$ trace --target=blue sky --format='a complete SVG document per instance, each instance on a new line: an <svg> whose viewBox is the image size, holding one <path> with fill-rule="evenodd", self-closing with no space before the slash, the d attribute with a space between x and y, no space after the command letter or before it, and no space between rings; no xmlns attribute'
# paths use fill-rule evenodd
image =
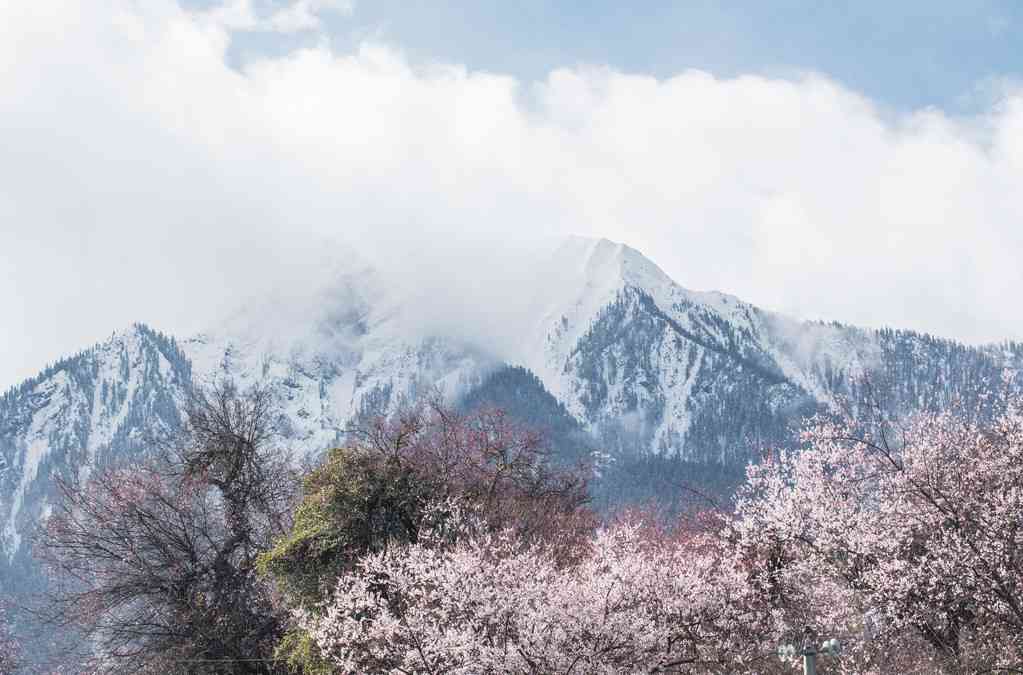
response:
<svg viewBox="0 0 1023 675"><path fill-rule="evenodd" d="M804 70L819 71L880 103L900 110L936 106L952 112L971 112L986 101L988 81L999 78L1018 78L1023 71L1023 51L1018 40L1023 24L1023 3L1009 0L939 0L859 1L763 0L743 2L713 0L618 2L603 0L549 2L537 0L459 2L454 0L366 0L356 3L352 15L323 14L334 44L341 50L368 36L401 46L415 62L436 60L514 75L526 81L540 80L553 68L583 64L606 65L625 71L667 77L693 67L724 77L753 73L781 76ZM303 38L261 35L240 36L235 47L242 51L274 51L288 48Z"/></svg>
<svg viewBox="0 0 1023 675"><path fill-rule="evenodd" d="M285 287L302 296L306 261L325 239L353 248L411 287L432 288L449 315L514 334L519 327L501 325L500 302L480 302L479 297L501 297L510 282L498 257L508 247L571 234L604 237L637 247L686 288L720 290L794 317L921 330L974 343L1023 338L1023 318L1010 307L1023 290L1023 50L1018 48L1023 2L794 2L606 2L346 0L34 0L0 3L0 307L13 331L0 349L0 389L138 320L183 338L210 327L249 296Z"/></svg>

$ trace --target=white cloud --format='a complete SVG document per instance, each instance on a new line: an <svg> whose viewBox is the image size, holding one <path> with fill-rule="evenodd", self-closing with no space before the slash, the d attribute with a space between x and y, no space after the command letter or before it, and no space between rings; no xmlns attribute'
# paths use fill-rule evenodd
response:
<svg viewBox="0 0 1023 675"><path fill-rule="evenodd" d="M269 11L258 12L251 0L229 0L206 11L196 13L197 17L231 30L266 32L295 33L305 31L316 31L324 29L321 14L328 12L350 14L354 7L352 0L291 0L282 6L272 6Z"/></svg>
<svg viewBox="0 0 1023 675"><path fill-rule="evenodd" d="M723 289L756 303L803 316L916 328L973 341L1023 336L1023 319L1013 310L1023 285L1023 191L1023 94L1005 86L985 114L963 119L932 110L896 115L817 73L788 80L749 76L723 80L695 70L662 80L600 68L565 68L534 84L452 65L410 63L395 46L367 42L351 53L335 53L325 44L231 69L224 60L233 30L310 28L326 5L306 0L258 14L244 1L204 13L186 12L173 2L38 0L0 8L0 296L7 332L0 362L0 384L29 375L47 360L77 348L138 318L179 334L200 329L246 293L302 278L301 256L323 235L353 242L387 267L430 289L466 289L464 297L447 299L470 321L489 320L485 312L473 313L513 276L478 253L489 242L497 252L543 235L573 233L607 236L639 247L685 287Z"/></svg>
<svg viewBox="0 0 1023 675"><path fill-rule="evenodd" d="M297 0L288 6L274 13L270 19L271 24L276 30L284 32L297 32L303 30L318 29L322 27L320 13L327 11L350 13L352 9L352 4L343 0Z"/></svg>

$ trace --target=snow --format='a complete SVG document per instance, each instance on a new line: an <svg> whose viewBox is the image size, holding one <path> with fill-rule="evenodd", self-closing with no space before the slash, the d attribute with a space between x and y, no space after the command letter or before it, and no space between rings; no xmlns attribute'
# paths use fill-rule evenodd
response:
<svg viewBox="0 0 1023 675"><path fill-rule="evenodd" d="M65 373L59 371L49 380L38 385L33 391L33 395L45 395L50 397L48 405L41 408L33 414L31 423L25 436L27 441L20 463L21 475L11 499L11 505L3 533L3 540L10 543L6 548L9 561L20 547L22 538L18 528L18 520L23 504L25 493L38 476L39 467L50 452L49 433L53 431L51 422L60 418L61 413L67 406L66 394L69 390L69 381Z"/></svg>
<svg viewBox="0 0 1023 675"><path fill-rule="evenodd" d="M685 290L637 250L605 239L571 237L538 254L514 304L517 341L510 352L496 359L492 345L471 343L465 336L431 335L408 318L411 306L430 302L419 293L389 285L355 255L328 253L312 263L314 283L298 291L281 291L248 303L222 322L180 343L199 382L229 375L241 383L266 382L278 391L295 430L296 450L313 454L333 444L370 393L390 387L393 402L418 392L425 383L452 399L483 373L504 361L530 368L573 415L589 424L580 394L588 385L568 364L601 311L630 287L644 292L672 322L650 341L653 381L640 383L606 382L608 397L601 419L630 417L639 425L645 424L643 405L663 405L663 417L651 434L653 452L684 437L704 399L694 388L697 380L716 377L709 364L728 363L732 355L765 364L821 402L830 403L830 392L820 373L825 367L851 375L878 364L879 348L873 332L794 320L759 309L721 292ZM51 434L67 433L73 406L85 406L89 438L77 468L84 478L130 412L130 402L145 384L146 338L134 327L116 335L90 352L97 372L93 404L62 371L56 373L33 391L50 396L50 401L12 441L19 452L8 463L9 494L0 496L2 536L8 558L20 547L27 494L49 452ZM150 367L166 387L174 366L161 355ZM125 402L115 405L100 394L104 385L127 392ZM613 345L601 358L622 361L624 344ZM677 332L675 325L699 337L694 341ZM121 373L123 357L131 364L127 378ZM627 400L639 399L640 411L629 409ZM732 361L737 372L748 361Z"/></svg>
<svg viewBox="0 0 1023 675"><path fill-rule="evenodd" d="M590 327L601 309L613 300L626 283L623 263L626 247L606 240L570 237L545 261L538 265L531 309L532 320L527 323L531 327L517 360L538 375L552 394L572 407L576 402L566 400L571 384L563 376L563 370L568 354Z"/></svg>
<svg viewBox="0 0 1023 675"><path fill-rule="evenodd" d="M262 381L282 393L284 411L290 416L295 437L304 452L313 454L329 447L344 430L366 396L380 388L391 387L394 399L413 396L424 379L452 396L464 380L482 364L473 351L448 341L431 340L426 336L408 336L402 323L401 297L388 293L373 274L358 275L338 272L326 275L322 285L309 289L310 297L291 301L277 297L234 314L230 320L184 342L183 347L200 382L226 376L242 382ZM272 322L264 320L269 314L275 317Z"/></svg>

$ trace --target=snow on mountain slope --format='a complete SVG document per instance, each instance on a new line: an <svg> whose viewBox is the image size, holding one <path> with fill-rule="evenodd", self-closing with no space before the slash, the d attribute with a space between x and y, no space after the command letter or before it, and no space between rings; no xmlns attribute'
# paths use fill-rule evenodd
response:
<svg viewBox="0 0 1023 675"><path fill-rule="evenodd" d="M706 341L724 348L730 346L745 349L758 347L757 337L761 329L762 313L754 307L725 294L713 292L693 292L680 287L652 262L630 247L603 239L573 237L564 243L540 268L536 289L535 328L521 356L523 363L535 371L546 375L545 382L557 392L562 391L561 377L566 358L597 319L600 312L616 300L623 291L630 289L642 291L659 311L666 313L692 339ZM746 339L743 343L733 342L732 333Z"/></svg>
<svg viewBox="0 0 1023 675"><path fill-rule="evenodd" d="M765 336L766 314L730 296L718 293L696 293L680 287L657 266L630 247L605 240L573 238L565 242L538 271L534 326L520 357L521 363L538 374L547 388L566 404L569 410L607 443L625 448L680 452L695 421L703 414L714 387L743 387L751 396L764 397L773 386L776 395L788 403L801 396L799 380L788 381ZM721 448L712 459L726 460L727 448Z"/></svg>
<svg viewBox="0 0 1023 675"><path fill-rule="evenodd" d="M316 452L336 443L352 419L365 412L387 410L403 400L412 400L429 388L453 398L466 389L492 360L482 350L473 348L459 340L412 334L403 320L401 295L354 255L346 260L325 262L316 282L305 287L300 295L267 297L240 310L221 325L182 344L201 381L228 377L244 385L258 381L276 388L290 423L289 440L301 451Z"/></svg>
<svg viewBox="0 0 1023 675"><path fill-rule="evenodd" d="M139 325L110 340L55 365L0 398L0 546L8 563L26 565L24 537L46 510L56 476L86 473L104 462L122 461L145 451L145 430L178 423L178 406L190 382L228 376L242 384L263 382L276 389L289 422L287 441L296 451L312 453L334 444L354 418L371 411L386 411L429 390L457 400L503 362L527 366L608 453L633 457L657 452L696 461L741 465L755 454L755 446L789 439L788 425L802 416L858 392L855 377L868 372L897 406L908 409L933 405L998 379L1003 367L1023 364L1023 348L1010 344L994 348L973 348L911 332L862 330L833 324L800 322L762 310L726 294L685 290L636 250L605 240L570 238L528 264L529 281L516 288L514 322L503 329L518 338L500 346L481 342L473 330L432 332L408 317L429 312L430 296L400 290L350 251L325 250L318 260L303 261L303 285L263 295L202 334L177 342ZM508 316L508 308L482 308L477 316Z"/></svg>
<svg viewBox="0 0 1023 675"><path fill-rule="evenodd" d="M741 463L749 459L752 446L785 441L794 420L860 392L867 375L876 391L901 410L935 405L953 393L969 396L998 378L1002 368L1018 364L1019 345L1006 346L1008 357L988 348L972 348L910 332L864 330L840 325L798 321L761 309L721 292L693 292L680 286L637 250L605 240L570 238L537 268L532 317L520 353L509 357L537 373L547 388L611 450L676 454L701 461Z"/></svg>
<svg viewBox="0 0 1023 675"><path fill-rule="evenodd" d="M0 455L6 468L0 477L0 546L9 564L22 548L23 539L47 508L55 476L86 478L93 468L118 459L124 452L140 449L144 444L144 431L175 427L179 423L178 406L191 378L191 365L173 340L142 326L135 326L75 356L56 363L39 375L0 397Z"/></svg>

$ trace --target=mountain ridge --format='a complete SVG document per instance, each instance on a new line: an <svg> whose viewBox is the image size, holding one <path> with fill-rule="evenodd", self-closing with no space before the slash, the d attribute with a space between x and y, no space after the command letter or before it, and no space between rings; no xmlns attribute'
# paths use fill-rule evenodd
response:
<svg viewBox="0 0 1023 675"><path fill-rule="evenodd" d="M179 340L138 324L51 366L0 396L0 542L7 564L29 568L23 537L46 514L56 476L84 475L101 464L128 460L146 452L141 439L151 426L172 427L180 421L180 405L190 385L228 376L240 384L269 383L282 403L284 443L308 455L342 441L347 425L364 415L391 410L428 392L455 401L470 399L495 371L520 365L539 382L515 390L537 398L550 394L604 455L625 464L653 456L733 469L756 457L757 445L785 442L797 419L863 393L858 379L869 375L899 411L937 406L951 395L972 395L1023 363L1023 347L1015 343L974 347L912 331L862 329L835 323L797 321L719 292L696 292L681 287L636 249L604 239L570 238L534 261L530 281L505 307L486 308L519 331L500 348L462 336L414 332L407 318L409 304L429 302L423 295L398 293L364 261L353 257L347 267L326 256L320 263L320 284L301 294L263 299L202 334Z"/></svg>

